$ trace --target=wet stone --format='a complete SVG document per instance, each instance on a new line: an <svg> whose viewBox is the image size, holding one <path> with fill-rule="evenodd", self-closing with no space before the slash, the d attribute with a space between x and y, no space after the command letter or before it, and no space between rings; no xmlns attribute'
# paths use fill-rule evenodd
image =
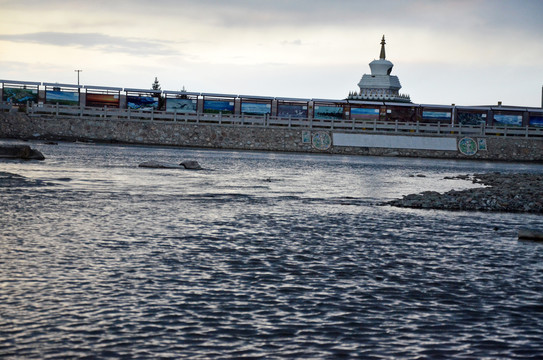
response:
<svg viewBox="0 0 543 360"><path fill-rule="evenodd" d="M35 149L30 148L30 146L26 145L2 145L0 148L0 158L16 159L35 160L44 160L45 158L41 152Z"/></svg>

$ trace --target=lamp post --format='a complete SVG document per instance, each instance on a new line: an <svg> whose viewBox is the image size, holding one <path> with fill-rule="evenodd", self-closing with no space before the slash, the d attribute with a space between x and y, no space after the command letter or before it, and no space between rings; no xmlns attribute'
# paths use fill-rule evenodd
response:
<svg viewBox="0 0 543 360"><path fill-rule="evenodd" d="M84 71L82 70L75 70L73 71L77 72L77 84L79 87L80 83L80 72Z"/></svg>

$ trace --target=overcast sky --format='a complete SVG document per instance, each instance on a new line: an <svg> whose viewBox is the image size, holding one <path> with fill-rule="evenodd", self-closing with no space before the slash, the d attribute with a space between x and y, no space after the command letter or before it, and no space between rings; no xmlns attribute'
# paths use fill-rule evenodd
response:
<svg viewBox="0 0 543 360"><path fill-rule="evenodd" d="M77 84L77 69L82 69L81 84L137 88L149 88L157 76L163 90L179 90L184 86L188 91L290 97L342 99L355 89L362 75L370 72L368 63L379 57L381 36L385 34L387 59L394 63L392 74L398 76L402 85L400 92L409 94L413 102L427 104L485 105L500 102L509 105L541 106L543 79L543 0L297 0L157 0L153 1L129 0L104 1L100 0L0 0L0 79Z"/></svg>

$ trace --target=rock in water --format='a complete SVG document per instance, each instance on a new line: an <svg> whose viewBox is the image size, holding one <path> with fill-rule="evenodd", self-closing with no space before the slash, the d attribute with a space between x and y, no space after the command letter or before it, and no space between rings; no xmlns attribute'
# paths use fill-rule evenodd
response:
<svg viewBox="0 0 543 360"><path fill-rule="evenodd" d="M30 148L30 146L26 145L0 145L0 158L22 159L29 160L44 160L45 158L43 154L39 151L35 149Z"/></svg>
<svg viewBox="0 0 543 360"><path fill-rule="evenodd" d="M139 167L152 168L175 169L182 169L201 170L202 168L198 162L193 160L188 160L180 163L179 165L175 164L169 164L161 162L155 161L150 161L144 162L139 164Z"/></svg>
<svg viewBox="0 0 543 360"><path fill-rule="evenodd" d="M531 229L520 229L518 233L518 236L519 240L526 240L543 241L543 231L539 231Z"/></svg>
<svg viewBox="0 0 543 360"><path fill-rule="evenodd" d="M163 163L156 161L148 161L139 164L139 167L150 168L177 168L175 169L184 168L177 165L174 165Z"/></svg>
<svg viewBox="0 0 543 360"><path fill-rule="evenodd" d="M198 162L194 160L188 160L181 162L179 165L183 166L186 169L199 170L203 169L202 168Z"/></svg>

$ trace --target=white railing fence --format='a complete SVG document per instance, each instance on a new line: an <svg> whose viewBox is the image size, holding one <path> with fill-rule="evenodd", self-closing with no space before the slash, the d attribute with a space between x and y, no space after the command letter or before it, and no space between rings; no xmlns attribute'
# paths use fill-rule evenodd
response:
<svg viewBox="0 0 543 360"><path fill-rule="evenodd" d="M267 115L263 116L229 114L189 113L149 110L138 110L111 108L80 107L44 104L46 105L29 105L26 109L27 115L34 117L51 116L60 117L75 117L113 121L117 120L145 122L179 122L210 125L266 127L335 130L364 133L380 133L429 134L444 136L472 135L477 136L508 136L538 138L543 139L543 128L537 127L502 126L470 125L443 123L438 123L369 120L350 120L338 119L330 120L307 118L280 117Z"/></svg>

